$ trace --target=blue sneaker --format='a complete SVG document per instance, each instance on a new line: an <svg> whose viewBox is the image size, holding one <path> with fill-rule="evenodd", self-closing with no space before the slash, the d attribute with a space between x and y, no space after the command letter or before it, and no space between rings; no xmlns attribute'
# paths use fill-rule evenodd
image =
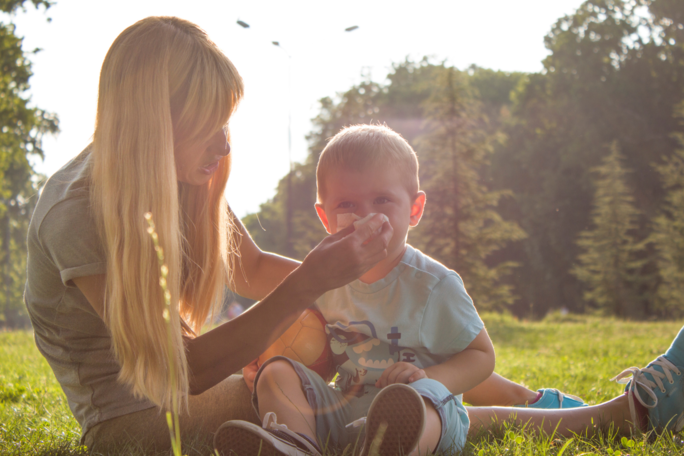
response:
<svg viewBox="0 0 684 456"><path fill-rule="evenodd" d="M684 370L684 328L682 328L665 354L653 361L645 368L630 367L612 379L620 383L626 383L625 390L628 394L628 400L633 424L639 422L634 401L635 397L648 411L648 429L657 431L668 430L679 432L684 428L684 378L682 374ZM647 396L645 401L643 395Z"/></svg>
<svg viewBox="0 0 684 456"><path fill-rule="evenodd" d="M576 396L564 393L556 389L548 388L544 388L537 390L543 395L533 403L522 405L516 405L516 407L523 407L543 409L550 409L573 408L588 406L582 399Z"/></svg>

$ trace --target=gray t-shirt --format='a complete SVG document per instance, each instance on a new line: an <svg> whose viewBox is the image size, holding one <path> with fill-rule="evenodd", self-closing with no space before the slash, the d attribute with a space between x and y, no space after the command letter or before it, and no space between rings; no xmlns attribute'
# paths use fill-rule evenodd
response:
<svg viewBox="0 0 684 456"><path fill-rule="evenodd" d="M67 397L71 411L81 426L83 435L97 423L120 416L153 407L150 401L136 399L128 387L116 381L120 368L111 351L111 336L103 321L73 282L74 278L106 273L105 255L90 210L88 180L90 153L87 149L51 177L43 189L29 226L28 235L28 267L24 298L34 330L36 345L48 362Z"/></svg>

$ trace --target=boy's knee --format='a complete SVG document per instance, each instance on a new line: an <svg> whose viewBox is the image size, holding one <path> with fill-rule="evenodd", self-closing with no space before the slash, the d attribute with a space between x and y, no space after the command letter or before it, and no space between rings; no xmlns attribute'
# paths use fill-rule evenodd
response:
<svg viewBox="0 0 684 456"><path fill-rule="evenodd" d="M275 380L288 382L291 381L299 381L299 378L292 364L286 360L282 359L277 359L265 365L261 371L256 385L257 393L264 389L271 389L275 384Z"/></svg>

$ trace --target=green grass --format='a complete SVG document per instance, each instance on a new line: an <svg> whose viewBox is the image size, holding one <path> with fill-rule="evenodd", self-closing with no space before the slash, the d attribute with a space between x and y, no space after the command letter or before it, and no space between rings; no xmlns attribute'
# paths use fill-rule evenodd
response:
<svg viewBox="0 0 684 456"><path fill-rule="evenodd" d="M586 317L552 315L542 322L520 322L505 316L485 315L484 319L497 351L497 372L530 388L553 387L582 397L590 403L595 404L620 394L622 387L608 380L628 366L643 366L667 349L673 337L682 326L683 322L658 322L638 323ZM0 455L40 454L45 455L86 455L86 450L78 446L80 431L68 408L66 399L47 364L36 349L30 331L0 332ZM664 435L658 438L641 436L630 439L612 438L608 434L590 439L577 437L571 440L537 435L522 429L504 426L500 429L469 440L464 453L470 455L557 455L597 454L610 456L684 454L684 448L679 436ZM190 454L209 454L211 450L186 447L184 451Z"/></svg>

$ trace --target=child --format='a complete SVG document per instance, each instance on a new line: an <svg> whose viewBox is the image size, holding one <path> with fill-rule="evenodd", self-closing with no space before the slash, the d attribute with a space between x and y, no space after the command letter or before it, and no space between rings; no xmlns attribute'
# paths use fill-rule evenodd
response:
<svg viewBox="0 0 684 456"><path fill-rule="evenodd" d="M380 454L407 454L417 448L422 452L462 448L468 431L468 416L459 396L491 376L495 362L494 350L483 323L457 274L406 244L408 229L419 224L427 197L418 187L418 163L414 152L405 140L388 128L379 126L357 126L343 130L330 141L320 159L317 172L318 194L317 212L327 231L332 234L339 230L338 222L353 213L360 218L373 213L383 214L394 231L387 249L387 256L359 279L344 287L325 294L317 303L327 322L339 375L336 389L330 388L319 376L298 363L282 358L272 358L262 367L255 383L255 402L262 417L274 411L279 422L298 434L290 435L294 440L304 440L304 450L316 455L315 441L343 448L356 442L361 427L345 427L350 423L368 415L366 438L361 454L368 454L373 435L381 423L387 423ZM241 427L220 432L227 436L230 431L249 436L251 431Z"/></svg>
<svg viewBox="0 0 684 456"><path fill-rule="evenodd" d="M354 228L370 232L380 227L383 216L394 230L387 248L387 257L354 282L325 294L316 302L327 322L338 375L334 390L317 374L300 364L283 357L275 357L263 364L255 379L254 404L263 420L263 428L247 422L235 421L224 423L215 435L215 447L221 454L250 454L319 455L321 446L345 448L359 444L361 455L367 456L380 440L379 455L391 455L462 449L469 429L469 417L460 396L491 376L494 366L494 349L459 275L406 244L408 229L419 224L427 197L418 188L417 160L412 149L400 136L384 126L356 126L342 130L329 143L320 158L317 171L318 201L315 208L328 233L335 233L353 219L377 214ZM552 433L556 428L563 435L571 435L607 416L612 417L619 431L628 432L645 416L657 430L676 418L675 430L683 427L680 402L647 404L635 393L577 412L495 408L470 409L477 423L514 417L514 409L519 421ZM629 385L632 392L635 384L651 386L641 372L629 372L639 379ZM649 368L643 370L657 379L668 376ZM681 375L675 366L658 364L663 372L669 370ZM666 357L683 344L678 337ZM681 385L677 384L678 397L682 395ZM640 404L652 411L639 408Z"/></svg>

